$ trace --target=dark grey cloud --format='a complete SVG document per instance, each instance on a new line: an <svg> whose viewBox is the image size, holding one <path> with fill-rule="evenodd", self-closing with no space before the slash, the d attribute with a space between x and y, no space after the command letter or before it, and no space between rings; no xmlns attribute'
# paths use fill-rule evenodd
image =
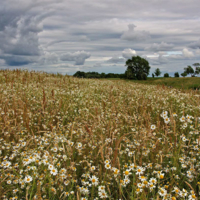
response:
<svg viewBox="0 0 200 200"><path fill-rule="evenodd" d="M0 33L0 39L1 45L0 47L3 53L7 54L16 55L31 55L35 56L36 55L40 55L39 45L38 38L38 33L42 31L42 27L39 23L38 25L36 18L25 17L24 18L20 18L16 23L15 25L10 24L1 32Z"/></svg>
<svg viewBox="0 0 200 200"><path fill-rule="evenodd" d="M31 63L37 62L37 58L32 56L24 56L8 55L0 55L0 59L3 59L7 65L12 66L18 66L27 65Z"/></svg>
<svg viewBox="0 0 200 200"><path fill-rule="evenodd" d="M82 51L76 51L78 52L70 53L66 53L62 55L61 55L60 59L63 61L75 61L75 65L83 65L86 59L90 57L92 55L88 52Z"/></svg>
<svg viewBox="0 0 200 200"><path fill-rule="evenodd" d="M43 26L42 21L46 18L50 16L54 13L52 10L48 10L41 12L41 6L45 6L44 2L40 3L38 8L37 0L35 3L29 0L25 1L19 0L18 2L10 0L6 1L3 1L3 5L1 5L0 12L0 40L1 46L0 44L1 53L0 57L5 60L6 64L12 66L28 65L30 63L36 62L41 54L41 50L39 40L39 33L43 31Z"/></svg>

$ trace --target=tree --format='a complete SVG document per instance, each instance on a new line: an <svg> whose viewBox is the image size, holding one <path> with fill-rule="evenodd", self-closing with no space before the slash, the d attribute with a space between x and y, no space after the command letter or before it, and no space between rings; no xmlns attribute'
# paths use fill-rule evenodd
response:
<svg viewBox="0 0 200 200"><path fill-rule="evenodd" d="M106 73L105 75L105 73L101 73L100 77L103 78L105 78Z"/></svg>
<svg viewBox="0 0 200 200"><path fill-rule="evenodd" d="M170 74L166 73L165 72L164 77L169 77L169 75Z"/></svg>
<svg viewBox="0 0 200 200"><path fill-rule="evenodd" d="M186 77L187 75L188 74L184 72L180 74L182 75L180 76Z"/></svg>
<svg viewBox="0 0 200 200"><path fill-rule="evenodd" d="M133 56L132 59L128 59L126 62L125 66L127 66L127 71L126 69L125 75L127 79L146 80L149 73L150 68L149 63L146 59L142 58L139 56Z"/></svg>
<svg viewBox="0 0 200 200"><path fill-rule="evenodd" d="M155 69L155 72L154 73L157 77L161 75L161 72L159 68Z"/></svg>
<svg viewBox="0 0 200 200"><path fill-rule="evenodd" d="M155 73L152 73L152 77L153 79L155 75L153 74Z"/></svg>
<svg viewBox="0 0 200 200"><path fill-rule="evenodd" d="M74 77L85 78L86 76L85 72L78 71L73 75Z"/></svg>
<svg viewBox="0 0 200 200"><path fill-rule="evenodd" d="M186 75L191 74L192 77L194 77L198 74L200 73L200 63L195 63L192 65L196 68L195 69L189 65L185 68L183 69L185 70L184 73L188 74Z"/></svg>
<svg viewBox="0 0 200 200"><path fill-rule="evenodd" d="M179 77L179 73L177 72L175 72L174 75L174 77Z"/></svg>

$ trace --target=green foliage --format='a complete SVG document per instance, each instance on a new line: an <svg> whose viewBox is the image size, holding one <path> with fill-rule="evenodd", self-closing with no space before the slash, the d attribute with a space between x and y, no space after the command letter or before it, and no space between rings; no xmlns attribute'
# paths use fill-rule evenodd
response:
<svg viewBox="0 0 200 200"><path fill-rule="evenodd" d="M153 79L155 75L153 74L155 73L152 73L152 77Z"/></svg>
<svg viewBox="0 0 200 200"><path fill-rule="evenodd" d="M124 78L125 74L119 74L109 73L107 74L103 73L99 74L98 72L84 72L78 71L72 76L80 78Z"/></svg>
<svg viewBox="0 0 200 200"><path fill-rule="evenodd" d="M166 73L165 72L164 77L169 77L169 75L170 74Z"/></svg>
<svg viewBox="0 0 200 200"><path fill-rule="evenodd" d="M162 77L154 78L150 78L148 77L146 81L133 81L135 82L150 85L164 85L170 87L181 89L193 89L191 90L198 89L199 91L200 87L200 77L194 77L176 78L172 77L166 78Z"/></svg>
<svg viewBox="0 0 200 200"><path fill-rule="evenodd" d="M189 74L193 74L194 73L194 69L190 66L189 65L185 68L183 69L185 70L184 73Z"/></svg>
<svg viewBox="0 0 200 200"><path fill-rule="evenodd" d="M75 77L84 78L85 78L85 72L77 71L73 76Z"/></svg>
<svg viewBox="0 0 200 200"><path fill-rule="evenodd" d="M139 56L133 56L132 59L128 59L126 62L125 66L127 66L127 69L125 73L125 77L128 79L141 80L146 80L149 73L150 68L149 63L147 60Z"/></svg>
<svg viewBox="0 0 200 200"><path fill-rule="evenodd" d="M186 75L191 74L192 77L194 77L198 74L200 73L200 63L195 63L192 65L196 68L194 69L192 69L194 68L189 65L185 68L184 69L184 73L188 74Z"/></svg>
<svg viewBox="0 0 200 200"><path fill-rule="evenodd" d="M174 77L179 77L179 73L177 72L175 72L174 75Z"/></svg>
<svg viewBox="0 0 200 200"><path fill-rule="evenodd" d="M181 73L181 76L186 77L187 75L187 73L183 72L185 73Z"/></svg>
<svg viewBox="0 0 200 200"><path fill-rule="evenodd" d="M155 69L155 72L154 73L157 77L161 75L161 72L159 68Z"/></svg>

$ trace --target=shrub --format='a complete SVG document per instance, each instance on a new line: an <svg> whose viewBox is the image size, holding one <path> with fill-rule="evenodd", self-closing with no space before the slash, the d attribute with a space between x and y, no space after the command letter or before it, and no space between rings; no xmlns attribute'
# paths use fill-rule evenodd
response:
<svg viewBox="0 0 200 200"><path fill-rule="evenodd" d="M166 73L165 72L164 77L169 77L169 75L170 74Z"/></svg>
<svg viewBox="0 0 200 200"><path fill-rule="evenodd" d="M179 73L177 72L175 72L174 75L174 77L179 77Z"/></svg>

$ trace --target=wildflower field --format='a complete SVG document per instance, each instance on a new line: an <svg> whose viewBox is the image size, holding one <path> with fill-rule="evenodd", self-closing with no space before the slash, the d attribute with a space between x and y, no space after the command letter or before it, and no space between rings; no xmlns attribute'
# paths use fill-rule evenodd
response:
<svg viewBox="0 0 200 200"><path fill-rule="evenodd" d="M4 200L11 199L42 200L40 199L57 200L61 199L78 200L108 199L113 200L154 200L165 199L196 200L200 199L200 93L196 91L191 91L172 89L162 86L147 85L119 80L115 81L107 80L81 79L67 76L22 70L0 70L0 199Z"/></svg>

